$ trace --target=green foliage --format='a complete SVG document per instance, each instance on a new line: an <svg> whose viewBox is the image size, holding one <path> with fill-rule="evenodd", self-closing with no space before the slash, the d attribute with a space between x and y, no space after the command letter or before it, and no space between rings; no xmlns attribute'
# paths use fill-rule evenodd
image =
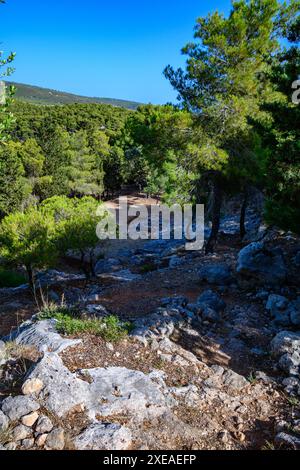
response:
<svg viewBox="0 0 300 470"><path fill-rule="evenodd" d="M39 320L55 318L56 315L63 315L70 316L75 318L79 318L80 314L79 309L75 306L70 307L66 305L63 303L59 305L53 302L47 302L45 300L43 306L38 314L38 318Z"/></svg>
<svg viewBox="0 0 300 470"><path fill-rule="evenodd" d="M41 129L41 134L38 138L44 153L45 159L43 176L47 178L40 187L40 193L39 195L42 200L57 195L66 195L70 192L69 178L68 178L71 161L71 157L69 153L69 134L65 131L56 125L45 125L45 127Z"/></svg>
<svg viewBox="0 0 300 470"><path fill-rule="evenodd" d="M140 269L141 272L144 273L152 272L158 269L158 267L153 263L148 263L143 265L142 265Z"/></svg>
<svg viewBox="0 0 300 470"><path fill-rule="evenodd" d="M8 140L8 132L10 128L14 121L13 114L9 110L9 106L11 105L13 96L15 92L15 88L12 84L11 86L5 87L5 93L4 102L2 102L3 97L0 95L0 145L4 143ZM8 76L12 74L14 70L11 65L15 58L15 53L10 53L6 58L1 50L0 53L0 79Z"/></svg>
<svg viewBox="0 0 300 470"><path fill-rule="evenodd" d="M41 206L41 213L48 217L52 217L55 222L55 228L56 232L55 241L57 248L61 254L66 254L70 249L80 254L82 268L87 276L94 275L94 268L97 260L94 251L99 242L96 232L96 228L102 217L96 214L99 207L99 203L91 197L86 196L81 199L75 198L70 199L66 197L61 196L52 198L43 202Z"/></svg>
<svg viewBox="0 0 300 470"><path fill-rule="evenodd" d="M21 285L26 283L26 278L21 274L17 272L8 270L3 270L5 269L0 268L0 288L10 288L17 287Z"/></svg>
<svg viewBox="0 0 300 470"><path fill-rule="evenodd" d="M38 316L39 320L50 318L53 318L57 321L56 328L60 333L73 336L75 335L90 334L102 337L104 340L112 342L117 342L125 338L133 326L129 323L120 322L119 318L115 316L109 316L101 319L95 318L77 318L65 310L61 311L60 306L56 309L43 311Z"/></svg>
<svg viewBox="0 0 300 470"><path fill-rule="evenodd" d="M103 195L110 196L120 189L125 180L124 167L125 167L122 134L126 119L132 113L124 109L103 105L82 104L47 107L15 102L10 108L16 117L16 121L11 130L11 136L14 142L18 143L18 151L20 160L25 168L26 184L26 199L29 193L40 200L59 195L72 196L92 195L100 199Z"/></svg>
<svg viewBox="0 0 300 470"><path fill-rule="evenodd" d="M104 175L104 185L106 193L108 197L112 196L113 197L116 192L121 189L123 183L125 179L124 174L124 164L125 166L124 157L124 152L122 148L116 145L110 149L110 150L104 159L103 165Z"/></svg>
<svg viewBox="0 0 300 470"><path fill-rule="evenodd" d="M13 211L20 209L21 206L26 194L25 179L24 181L25 171L19 156L17 147L14 143L10 142L4 145L0 145L0 186L1 190L0 195L0 214L2 217Z"/></svg>
<svg viewBox="0 0 300 470"><path fill-rule="evenodd" d="M266 103L280 103L284 101L284 96L274 85L269 75L271 69L270 58L280 50L279 37L294 12L287 4L282 4L276 0L242 0L233 2L231 12L227 17L217 12L197 20L195 41L183 48L183 53L187 56L186 69L174 70L170 65L165 70L165 74L179 94L183 106L194 114L197 124L205 132L206 138L200 153L199 160L202 170L217 171L222 173L227 182L223 182L223 187L240 189L242 185L257 182L257 176L260 166L257 162L258 156L253 150L257 138L253 131L251 119L269 126L272 122L272 115L264 105Z"/></svg>
<svg viewBox="0 0 300 470"><path fill-rule="evenodd" d="M203 138L203 134L194 129L194 121L192 115L188 112L181 110L169 105L165 106L148 106L141 106L135 114L129 117L126 124L126 136L131 145L125 154L128 161L131 174L130 179L138 180L138 184L150 195L163 195L166 200L176 200L176 202L190 200L192 187L188 183L193 179L194 171L199 170L200 154Z"/></svg>
<svg viewBox="0 0 300 470"><path fill-rule="evenodd" d="M19 154L20 158L25 170L26 177L31 178L35 178L39 177L42 173L44 164L45 157L41 148L38 144L34 138L30 138L23 143L19 145Z"/></svg>
<svg viewBox="0 0 300 470"><path fill-rule="evenodd" d="M69 145L70 165L68 171L68 182L71 194L76 195L100 195L104 192L103 179L103 165L102 160L104 155L108 153L108 149L103 149L103 155L100 148L97 148L98 154L89 147L88 136L87 131L78 131L69 137ZM103 141L98 133L98 141L103 144L103 148L106 144L108 145L104 135Z"/></svg>
<svg viewBox="0 0 300 470"><path fill-rule="evenodd" d="M267 197L266 212L266 218L269 223L275 224L285 229L300 233L300 104L293 104L291 98L292 91L291 84L300 76L300 50L292 43L300 40L300 18L298 15L286 30L286 36L291 41L290 48L277 55L273 60L273 66L271 72L271 78L279 90L285 95L286 99L283 103L264 104L273 117L272 126L260 126L259 129L266 152L265 164Z"/></svg>
<svg viewBox="0 0 300 470"><path fill-rule="evenodd" d="M37 269L47 267L55 262L57 255L57 250L55 242L55 228L53 219L40 212L35 208L31 208L23 213L17 212L6 217L2 221L0 228L0 255L7 264L15 266L25 266L30 284L34 287L34 273Z"/></svg>
<svg viewBox="0 0 300 470"><path fill-rule="evenodd" d="M191 43L183 48L183 53L188 56L185 73L182 69L175 71L169 66L165 69L165 74L179 93L179 97L190 110L199 114L199 118L205 120L206 126L214 135L218 132L218 137L225 138L228 134L232 137L240 134L248 129L248 117L254 117L263 121L268 120L270 116L259 107L263 100L272 101L281 99L267 79L266 74L269 68L267 59L279 50L279 43L276 36L278 29L278 23L283 14L283 8L277 0L243 0L233 2L231 12L227 18L218 12L197 20L195 38L198 42Z"/></svg>

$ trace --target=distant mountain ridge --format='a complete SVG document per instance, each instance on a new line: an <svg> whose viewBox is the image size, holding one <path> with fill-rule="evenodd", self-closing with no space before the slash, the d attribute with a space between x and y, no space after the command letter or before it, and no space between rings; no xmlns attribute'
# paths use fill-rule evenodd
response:
<svg viewBox="0 0 300 470"><path fill-rule="evenodd" d="M20 100L28 102L33 104L48 105L71 104L75 103L86 104L90 103L99 104L107 104L118 107L134 110L142 103L139 103L127 100L108 98L88 97L41 87L19 83L6 81L7 85L14 85L17 89L15 97Z"/></svg>

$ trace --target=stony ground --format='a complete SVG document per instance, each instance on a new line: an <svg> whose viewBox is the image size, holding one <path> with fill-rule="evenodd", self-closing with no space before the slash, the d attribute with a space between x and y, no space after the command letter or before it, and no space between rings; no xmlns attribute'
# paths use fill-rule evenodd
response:
<svg viewBox="0 0 300 470"><path fill-rule="evenodd" d="M2 374L0 422L0 447L12 449L46 448L53 449L251 449L296 448L300 446L300 332L299 240L291 234L267 231L262 242L241 241L235 232L236 220L227 216L223 222L224 232L220 238L216 253L208 256L201 252L187 252L179 241L135 242L106 248L104 259L99 262L97 279L87 283L79 274L75 260L62 260L59 271L47 273L47 300L76 305L88 316L118 315L121 320L133 322L133 330L129 336L114 344L92 334L61 337L56 331L53 321L29 320L39 310L26 289L0 291L0 334L13 341L2 345ZM25 321L30 321L19 330L14 329ZM256 230L254 241L262 237Z"/></svg>

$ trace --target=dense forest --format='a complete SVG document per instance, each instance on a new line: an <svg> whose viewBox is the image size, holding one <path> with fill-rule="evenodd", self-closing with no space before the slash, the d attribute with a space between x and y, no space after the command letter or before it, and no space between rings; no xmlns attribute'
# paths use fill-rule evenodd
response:
<svg viewBox="0 0 300 470"><path fill-rule="evenodd" d="M273 0L234 1L230 15L226 17L217 12L196 21L195 42L185 46L182 51L187 57L185 70L166 67L165 76L178 92L179 104L162 106L144 105L133 111L102 104L74 104L50 106L28 104L13 100L14 87L9 88L7 104L1 107L0 138L0 213L2 221L2 242L7 258L13 242L6 232L21 216L25 225L26 214L36 214L49 198L91 198L98 201L113 197L126 184L133 184L148 194L160 195L167 203L209 202L208 218L212 221L212 231L206 247L208 252L213 250L218 236L222 200L225 195L243 193L244 201L241 217L241 236L245 234L244 217L249 189L253 186L260 188L266 195L265 216L267 223L300 232L300 162L299 151L300 107L292 101L293 83L300 74L300 54L298 46L300 32L299 1L283 3ZM12 73L13 54L6 58L2 56L0 66L6 76Z"/></svg>

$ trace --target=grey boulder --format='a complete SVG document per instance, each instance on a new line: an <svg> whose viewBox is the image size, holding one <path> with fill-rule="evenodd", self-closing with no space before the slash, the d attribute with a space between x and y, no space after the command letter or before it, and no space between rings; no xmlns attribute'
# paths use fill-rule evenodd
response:
<svg viewBox="0 0 300 470"><path fill-rule="evenodd" d="M226 306L225 302L222 299L219 295L211 290L206 290L199 296L196 302L196 305L203 309L208 308L215 310L216 312L220 312L224 310Z"/></svg>
<svg viewBox="0 0 300 470"><path fill-rule="evenodd" d="M254 242L244 248L239 252L237 267L237 272L240 276L242 280L254 285L264 285L273 286L280 285L286 279L287 271L283 256L281 250L277 249L270 249L265 247L264 243L260 242Z"/></svg>
<svg viewBox="0 0 300 470"><path fill-rule="evenodd" d="M300 326L300 297L293 301L290 301L285 297L273 294L269 296L267 304L265 309L269 310L276 323L283 326L288 326L292 325L296 326Z"/></svg>
<svg viewBox="0 0 300 470"><path fill-rule="evenodd" d="M147 375L139 371L130 370L125 368L112 367L105 369L90 369L82 372L88 374L92 382L90 385L90 402L88 406L90 419L94 419L99 414L104 417L119 414L135 415L136 419L152 415L158 415L165 411L166 407L174 405L177 402L169 395L169 391L164 382L162 377L159 372Z"/></svg>
<svg viewBox="0 0 300 470"><path fill-rule="evenodd" d="M295 333L287 331L283 331L276 335L276 336L271 343L271 350L275 357L279 358L279 367L289 375L292 376L298 376L300 369L300 334Z"/></svg>
<svg viewBox="0 0 300 470"><path fill-rule="evenodd" d="M14 421L18 420L24 416L38 410L40 406L38 402L27 396L19 396L13 397L9 396L2 403L2 411L8 416L10 420Z"/></svg>
<svg viewBox="0 0 300 470"><path fill-rule="evenodd" d="M297 351L300 351L300 333L296 333L289 331L282 331L277 334L271 343L271 349L273 353L277 358L287 353L292 354Z"/></svg>
<svg viewBox="0 0 300 470"><path fill-rule="evenodd" d="M230 268L226 264L222 263L220 264L215 264L207 266L202 267L199 272L200 280L202 281L206 281L207 283L214 284L219 286L228 285L232 283L233 279L232 273Z"/></svg>
<svg viewBox="0 0 300 470"><path fill-rule="evenodd" d="M80 405L87 400L89 388L89 384L70 372L64 365L60 357L56 353L51 353L45 355L33 369L28 377L29 379L38 378L43 381L44 387L39 397L39 399L44 401L45 407L58 416L61 417L78 405Z"/></svg>

